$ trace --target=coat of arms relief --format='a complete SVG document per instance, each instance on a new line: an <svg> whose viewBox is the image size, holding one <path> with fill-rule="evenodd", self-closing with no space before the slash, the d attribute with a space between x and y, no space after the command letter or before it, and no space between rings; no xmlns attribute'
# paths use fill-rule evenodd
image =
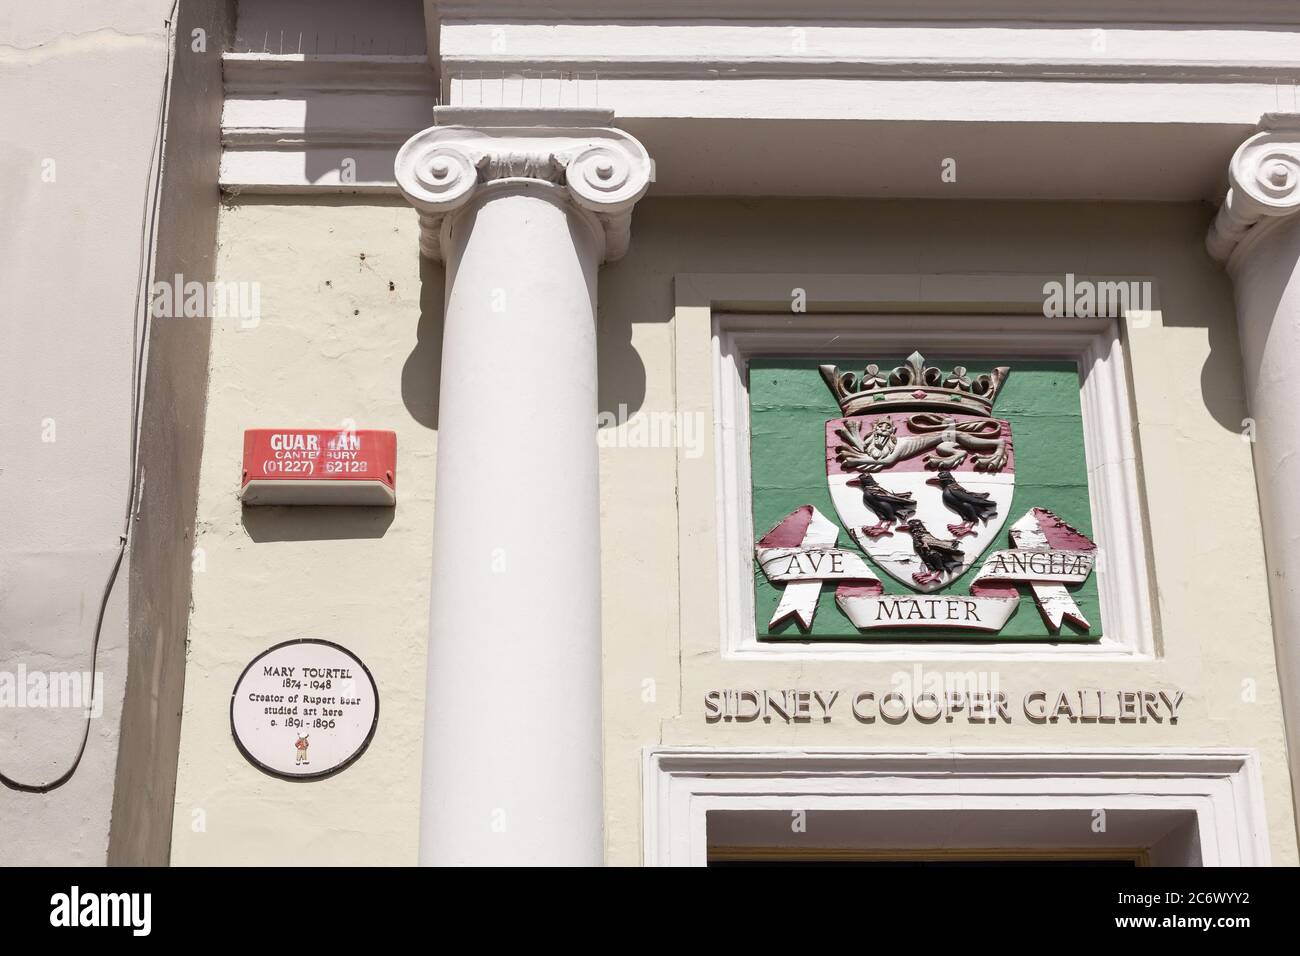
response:
<svg viewBox="0 0 1300 956"><path fill-rule="evenodd" d="M961 364L942 369L915 352L889 370L871 363L860 373L824 363L815 370L842 413L824 422L824 473L830 505L838 525L813 502L799 503L757 540L756 557L764 582L782 592L767 624L768 635L785 633L793 621L801 637L811 631L824 592L832 592L847 636L894 638L912 633L961 639L998 637L1015 617L1015 639L1095 640L1094 623L1076 600L1075 591L1090 580L1096 559L1094 543L1068 520L1088 522L1085 473L1065 477L1049 468L1030 468L1045 500L1026 503L1017 497L1018 454L1011 419L994 417L994 405L1013 377L1009 365L974 374ZM1075 371L1074 416L1056 409L1067 404L1070 370L1034 368L1026 373L1027 383L1053 389L1050 409L1035 415L1031 392L1016 403L1036 442L1029 455L1082 454L1079 415ZM1019 612L1025 594L1039 613L1032 626ZM806 388L808 368L781 370ZM1060 504L1083 514L1065 514Z"/></svg>

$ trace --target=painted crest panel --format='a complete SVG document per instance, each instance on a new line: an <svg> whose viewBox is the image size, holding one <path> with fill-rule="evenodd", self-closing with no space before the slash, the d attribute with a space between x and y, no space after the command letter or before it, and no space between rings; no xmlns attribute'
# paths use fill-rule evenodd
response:
<svg viewBox="0 0 1300 956"><path fill-rule="evenodd" d="M1077 368L1072 362L1021 361L970 368L960 361L913 355L875 359L755 359L749 367L757 631L762 640L951 640L1095 641L1101 637Z"/></svg>

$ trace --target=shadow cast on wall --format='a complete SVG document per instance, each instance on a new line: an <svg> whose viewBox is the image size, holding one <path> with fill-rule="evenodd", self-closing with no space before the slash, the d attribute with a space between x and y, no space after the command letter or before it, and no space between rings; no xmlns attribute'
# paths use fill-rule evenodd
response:
<svg viewBox="0 0 1300 956"><path fill-rule="evenodd" d="M1236 322L1236 307L1232 282L1222 265L1214 261L1204 248L1203 239L1217 211L1217 205L1208 203L1200 207L1188 207L1188 233L1197 243L1203 268L1181 271L1176 280L1158 284L1154 308L1160 313L1163 326L1167 328L1201 328L1206 332L1209 348L1200 376L1201 392L1205 407L1214 420L1227 431L1242 434L1248 412L1246 403L1242 358Z"/></svg>
<svg viewBox="0 0 1300 956"><path fill-rule="evenodd" d="M629 419L641 409L646 397L648 376L644 361L632 341L634 320L644 320L637 309L629 308L617 292L626 281L620 278L624 270L636 271L636 262L625 259L602 267L599 283L601 294L597 301L598 380L597 384L598 408L603 420L606 415L620 422ZM628 256L635 254L635 246ZM608 288L611 294L604 295Z"/></svg>
<svg viewBox="0 0 1300 956"><path fill-rule="evenodd" d="M348 506L247 505L242 508L241 521L250 538L257 543L271 542L361 539L382 538L394 520L396 507Z"/></svg>
<svg viewBox="0 0 1300 956"><path fill-rule="evenodd" d="M401 393L404 404L414 420L424 427L436 430L438 426L438 409L441 373L441 362L444 316L445 269L443 264L422 257L419 266L420 286L420 311L416 332L416 344L405 361L401 373Z"/></svg>

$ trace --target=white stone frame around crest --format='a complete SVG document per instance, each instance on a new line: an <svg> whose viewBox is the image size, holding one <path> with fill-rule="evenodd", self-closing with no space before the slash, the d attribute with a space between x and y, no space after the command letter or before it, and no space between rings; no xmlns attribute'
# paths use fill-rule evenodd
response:
<svg viewBox="0 0 1300 956"><path fill-rule="evenodd" d="M1159 655L1158 623L1153 610L1145 515L1140 489L1122 324L1151 322L1151 316L1137 311L1115 318L1048 318L1043 315L1043 286L1063 276L1015 275L690 275L676 276L676 352L679 413L704 413L713 424L712 455L678 459L681 605L684 644L690 619L719 622L722 657L733 660L984 661L1150 661ZM747 364L750 357L905 354L915 347L928 354L1073 360L1079 363L1084 434L1094 535L1103 556L1097 570L1105 636L1095 643L1006 642L849 642L759 641L754 619ZM694 607L700 588L684 586L716 573L716 607ZM1086 276L1096 282L1155 282L1138 277ZM807 312L790 311L795 289L803 289ZM700 394L703 381L711 382L711 398ZM716 563L705 568L705 549Z"/></svg>

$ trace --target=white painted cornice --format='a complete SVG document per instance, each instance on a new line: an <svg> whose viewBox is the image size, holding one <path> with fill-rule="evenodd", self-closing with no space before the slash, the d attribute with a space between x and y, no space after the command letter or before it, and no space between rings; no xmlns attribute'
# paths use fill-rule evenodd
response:
<svg viewBox="0 0 1300 956"><path fill-rule="evenodd" d="M1234 0L1233 4L1216 0L986 0L976 5L967 0L801 0L797 4L786 0L619 0L617 4L604 0L425 0L426 20L448 19L491 20L587 19L605 22L636 20L770 19L790 23L811 20L870 21L947 21L986 22L1013 21L1092 24L1116 22L1154 24L1300 24L1300 6L1292 0Z"/></svg>
<svg viewBox="0 0 1300 956"><path fill-rule="evenodd" d="M632 17L627 4L529 2L529 17L493 1L442 5L431 26L430 56L226 54L220 187L228 193L395 195L394 154L439 103L463 107L604 107L659 160L656 195L838 196L872 198L1217 201L1224 195L1225 163L1266 112L1300 109L1300 57L1295 30L1280 20L1243 30L1193 16L1197 3L1161 3L1168 18L1134 23L1123 15L1054 22L1056 4L1037 17L1010 18L1032 4L996 4L997 23L963 21L959 4L920 3L918 19L893 19L884 5L863 4L879 17L829 16L842 5L810 3L778 18L776 4L728 2L722 19L668 4L654 16ZM957 178L939 176L940 162L955 161ZM791 176L813 158L816 175ZM1255 23L1248 4L1240 23Z"/></svg>
<svg viewBox="0 0 1300 956"><path fill-rule="evenodd" d="M437 77L424 56L225 53L222 58L225 95L222 119L221 189L229 193L394 193L392 162L394 153L413 131L424 125L437 100Z"/></svg>
<svg viewBox="0 0 1300 956"><path fill-rule="evenodd" d="M441 23L438 67L444 77L490 81L518 75L547 76L576 73L608 80L865 79L972 81L1129 81L1138 85L1171 82L1280 83L1288 87L1300 74L1300 54L1293 30L1273 27L1250 31L1226 29L1207 24L1177 28L1139 27L1113 21L1051 25L1031 21L978 26L956 22L929 21L904 23L800 20L797 25L761 20L627 22L616 25L586 20L504 22L468 19Z"/></svg>
<svg viewBox="0 0 1300 956"><path fill-rule="evenodd" d="M442 232L450 217L486 190L532 182L553 188L558 196L595 219L603 236L603 261L618 260L629 247L631 210L650 185L653 166L643 145L624 131L612 127L613 111L594 109L534 109L438 107L435 111L435 124L412 137L399 149L395 162L395 178L400 191L419 212L421 253L433 259L442 259Z"/></svg>
<svg viewBox="0 0 1300 956"><path fill-rule="evenodd" d="M1227 263L1270 223L1300 212L1300 114L1266 114L1260 121L1260 131L1249 138L1236 150L1229 164L1229 191L1207 235L1207 249L1216 260Z"/></svg>
<svg viewBox="0 0 1300 956"><path fill-rule="evenodd" d="M1300 74L1300 58L1262 59L1247 63L1234 59L1178 58L1156 61L1123 57L1106 57L912 56L729 56L713 54L666 56L579 55L446 53L441 58L441 73L457 83L496 82L499 77L531 76L539 79L564 74L605 79L664 80L762 79L947 80L1132 81L1136 83L1182 82L1289 82Z"/></svg>

